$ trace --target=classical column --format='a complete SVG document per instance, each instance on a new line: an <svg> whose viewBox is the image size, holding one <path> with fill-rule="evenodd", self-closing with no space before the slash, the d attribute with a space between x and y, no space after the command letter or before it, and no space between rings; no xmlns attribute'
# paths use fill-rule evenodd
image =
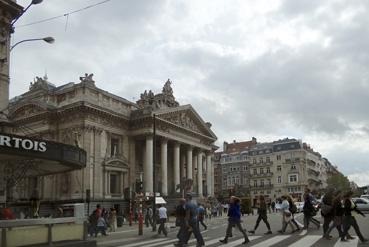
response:
<svg viewBox="0 0 369 247"><path fill-rule="evenodd" d="M197 176L198 174L197 181L198 193L199 197L203 197L203 193L202 178L202 168L203 160L203 156L202 152L199 152L197 158L198 156L197 167Z"/></svg>
<svg viewBox="0 0 369 247"><path fill-rule="evenodd" d="M175 143L174 146L174 175L174 187L176 190L176 187L179 183L180 185L180 145L179 143Z"/></svg>
<svg viewBox="0 0 369 247"><path fill-rule="evenodd" d="M187 149L187 179L191 179L193 178L192 173L193 172L192 169L192 150L193 150L192 146L189 146Z"/></svg>
<svg viewBox="0 0 369 247"><path fill-rule="evenodd" d="M197 164L197 159L198 159L196 154L193 154L193 161L192 165L193 167L192 172L193 176L192 174L193 180L193 188L195 188L197 184L196 174Z"/></svg>
<svg viewBox="0 0 369 247"><path fill-rule="evenodd" d="M207 194L208 196L212 195L212 182L211 171L212 167L211 160L211 154L207 154L206 157L206 178L207 190Z"/></svg>
<svg viewBox="0 0 369 247"><path fill-rule="evenodd" d="M161 142L161 177L162 187L161 189L163 197L168 195L168 186L167 179L168 181L167 175L168 171L167 170L167 145L168 141L165 139L164 138Z"/></svg>
<svg viewBox="0 0 369 247"><path fill-rule="evenodd" d="M186 178L186 170L185 166L186 162L186 155L184 154L182 154L180 160L180 178L182 181L182 178Z"/></svg>
<svg viewBox="0 0 369 247"><path fill-rule="evenodd" d="M153 137L151 136L147 136L146 139L146 146L144 168L144 192L153 192Z"/></svg>

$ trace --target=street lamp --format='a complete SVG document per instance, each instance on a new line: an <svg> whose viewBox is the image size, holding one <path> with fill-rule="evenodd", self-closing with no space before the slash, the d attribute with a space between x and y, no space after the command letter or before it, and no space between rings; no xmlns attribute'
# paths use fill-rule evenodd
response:
<svg viewBox="0 0 369 247"><path fill-rule="evenodd" d="M152 230L153 232L156 231L156 185L155 187L156 179L155 165L156 155L156 115L154 112L153 117L153 206L152 204L153 210L153 217L154 223L152 226Z"/></svg>
<svg viewBox="0 0 369 247"><path fill-rule="evenodd" d="M46 42L50 44L54 43L55 41L56 40L52 37L43 37L45 38L41 38L27 39L23 40L16 43L12 46L11 45L10 51L12 51L18 44L26 42L35 41L39 41L41 40Z"/></svg>
<svg viewBox="0 0 369 247"><path fill-rule="evenodd" d="M44 0L32 0L30 4L25 8L24 8L21 12L11 23L11 32L14 32L14 25L21 16L33 5L41 4L40 3Z"/></svg>

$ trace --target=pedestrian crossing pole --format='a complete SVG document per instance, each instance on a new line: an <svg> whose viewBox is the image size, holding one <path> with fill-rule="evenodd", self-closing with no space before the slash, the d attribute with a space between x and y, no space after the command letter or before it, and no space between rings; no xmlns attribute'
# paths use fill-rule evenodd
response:
<svg viewBox="0 0 369 247"><path fill-rule="evenodd" d="M140 193L139 200L139 226L138 235L141 235L139 236L143 235L143 222L142 207L143 197L142 193Z"/></svg>

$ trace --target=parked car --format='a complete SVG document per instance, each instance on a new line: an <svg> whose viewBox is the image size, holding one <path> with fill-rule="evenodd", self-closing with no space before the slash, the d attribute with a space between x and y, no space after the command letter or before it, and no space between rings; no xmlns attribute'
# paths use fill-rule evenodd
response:
<svg viewBox="0 0 369 247"><path fill-rule="evenodd" d="M363 196L362 194L360 198L364 198L369 200L369 194L364 194Z"/></svg>
<svg viewBox="0 0 369 247"><path fill-rule="evenodd" d="M352 199L355 203L356 204L358 209L362 211L369 211L369 200L365 198L352 198Z"/></svg>
<svg viewBox="0 0 369 247"><path fill-rule="evenodd" d="M295 203L297 209L297 213L299 213L303 211L304 202L295 202Z"/></svg>

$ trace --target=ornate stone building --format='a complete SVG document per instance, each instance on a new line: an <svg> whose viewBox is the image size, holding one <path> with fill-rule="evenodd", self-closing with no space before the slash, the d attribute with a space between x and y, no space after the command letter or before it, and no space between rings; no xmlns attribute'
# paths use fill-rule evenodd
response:
<svg viewBox="0 0 369 247"><path fill-rule="evenodd" d="M193 191L200 196L213 195L213 154L216 137L211 128L211 124L203 120L191 105L181 105L175 100L169 79L165 84L161 93L155 95L151 90L143 93L137 103L131 102L96 87L91 74L86 74L80 78L80 83L70 83L57 87L44 78L37 77L30 85L29 91L11 100L9 111L9 116L14 125L13 133L32 135L50 140L77 145L87 151L87 165L85 169L62 174L42 177L32 182L39 187L41 199L51 201L70 200L81 201L85 199L87 189L91 194L91 200L98 202L110 202L110 205L121 202L129 197L131 191L137 191L142 178L144 192L152 193L154 184L157 192L164 196L178 194L181 182L185 179L193 179ZM153 137L154 125L154 113L156 118L155 125L156 129L155 142ZM27 197L27 193L20 189L19 194L24 193L20 197ZM153 175L153 168L156 172L155 179Z"/></svg>

